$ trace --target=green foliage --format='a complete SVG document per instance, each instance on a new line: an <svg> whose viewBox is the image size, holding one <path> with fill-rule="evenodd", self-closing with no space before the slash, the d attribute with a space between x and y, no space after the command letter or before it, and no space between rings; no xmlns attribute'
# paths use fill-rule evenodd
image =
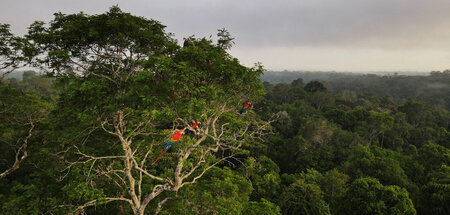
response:
<svg viewBox="0 0 450 215"><path fill-rule="evenodd" d="M306 84L304 88L305 90L306 91L311 93L323 91L327 91L327 89L321 82L317 81L312 81L307 84Z"/></svg>
<svg viewBox="0 0 450 215"><path fill-rule="evenodd" d="M281 211L279 207L273 203L269 202L263 198L262 197L261 202L253 202L253 201L248 204L243 212L243 214L250 215L281 215Z"/></svg>
<svg viewBox="0 0 450 215"><path fill-rule="evenodd" d="M2 107L0 114L0 154L3 159L0 162L0 171L2 172L12 166L15 160L20 158L23 154L19 154L16 159L16 152L26 151L28 147L33 147L33 144L39 144L40 140L36 135L36 130L40 129L41 123L47 116L47 112L49 108L49 103L37 95L27 94L23 93L21 90L0 86L0 107Z"/></svg>
<svg viewBox="0 0 450 215"><path fill-rule="evenodd" d="M337 199L347 191L347 184L349 180L349 176L345 174L340 172L336 169L334 169L327 172L321 177L319 182L324 193L324 200L329 203L331 204L331 210L333 213L334 207L335 209L338 205Z"/></svg>
<svg viewBox="0 0 450 215"><path fill-rule="evenodd" d="M377 147L373 147L369 148L359 145L355 146L351 153L347 162L345 163L343 168L347 174L351 175L353 178L366 177L368 176L379 179L383 184L393 185L397 185L403 187L407 186L410 183L408 178L401 166L400 162L397 160L396 153L391 151L386 150L382 150Z"/></svg>
<svg viewBox="0 0 450 215"><path fill-rule="evenodd" d="M449 165L450 165L450 151L449 149L439 145L429 142L421 147L419 150L418 157L417 155L417 160L423 164L426 169L430 171L431 170L438 169L442 164Z"/></svg>
<svg viewBox="0 0 450 215"><path fill-rule="evenodd" d="M220 48L222 48L225 50L230 49L234 43L234 41L232 41L236 38L232 38L229 32L224 28L220 29L218 29L218 35L217 33L218 39L218 41L217 42Z"/></svg>
<svg viewBox="0 0 450 215"><path fill-rule="evenodd" d="M298 179L292 184L285 188L278 199L278 203L282 210L283 214L330 214L329 208L323 199L323 193L319 186L313 183L309 183L303 179Z"/></svg>
<svg viewBox="0 0 450 215"><path fill-rule="evenodd" d="M278 207L272 203L264 199L260 201L249 201L249 197L253 189L251 183L247 181L244 177L227 168L222 169L218 168L213 168L196 184L190 185L178 193L176 199L167 204L161 214L195 214L199 213L214 214L261 214L258 212L263 212L262 214L280 214Z"/></svg>
<svg viewBox="0 0 450 215"><path fill-rule="evenodd" d="M128 139L137 163L148 160L143 167L148 173L171 181L181 153L192 147L199 138L194 135L186 136L166 152L157 165L147 165L163 151L163 145L177 129L181 129L198 120L208 124L206 116L218 116L217 124L226 128L221 137L229 148L240 147L236 150L211 152L202 157L205 147L215 145L217 140L209 136L183 161L182 174L187 173L201 161L197 171L185 180L190 181L207 167L233 152L236 159L217 164L192 184L187 184L176 192L164 192L149 203L145 214L153 213L163 199L169 199L161 208L161 214L416 214L449 214L450 142L448 101L448 72L433 72L429 77L324 74L302 73L305 77L285 80L283 72L270 77L287 82L274 85L258 80L264 69L260 63L251 68L245 67L227 52L234 43L229 31L219 28L216 42L211 39L188 37L181 47L160 22L125 13L115 6L105 13L96 15L57 13L50 23L35 22L23 38L11 35L8 25L0 24L0 56L2 72L8 72L29 63L48 72L47 76L38 75L33 71L23 71L21 82L17 79L1 80L0 97L0 173L11 166L22 141L29 131L31 118L35 126L28 144L29 157L12 174L0 179L0 208L3 214L68 214L76 207L92 200L99 200L83 212L89 214L133 214L128 202L106 202L106 197L130 197L130 191L119 177L107 177L101 170L122 170L115 173L121 177L126 166L123 159L91 159L87 156L121 156L126 149L113 133L118 130ZM268 129L273 133L260 137L245 132L264 125L261 120L272 119L277 118ZM142 182L142 194L155 190L158 181L144 176ZM252 110L240 116L238 112L245 101L253 101ZM119 119L124 121L123 128L115 128ZM139 172L132 169L132 177L139 178Z"/></svg>
<svg viewBox="0 0 450 215"><path fill-rule="evenodd" d="M279 192L281 180L279 173L280 171L277 165L269 158L265 156L262 156L257 159L251 157L246 160L242 168L243 174L246 178L250 180L254 189L252 196L252 200L267 199L272 200L279 195L278 191Z"/></svg>
<svg viewBox="0 0 450 215"><path fill-rule="evenodd" d="M450 211L450 207L448 203L450 200L450 186L447 180L447 183L441 183L431 182L426 185L422 187L421 192L420 200L420 204L418 204L418 211L422 214L435 214L440 215L446 214ZM447 176L448 178L448 171Z"/></svg>
<svg viewBox="0 0 450 215"><path fill-rule="evenodd" d="M23 62L25 61L26 57L21 54L24 54L23 50L24 46L24 40L19 37L14 36L10 31L10 25L0 23L0 82L2 82L5 77L19 67L24 66Z"/></svg>
<svg viewBox="0 0 450 215"><path fill-rule="evenodd" d="M359 178L350 184L348 191L339 202L338 210L338 214L417 214L412 202L409 198L408 192L403 188L396 186L383 186L377 179L371 178Z"/></svg>
<svg viewBox="0 0 450 215"><path fill-rule="evenodd" d="M326 102L321 107L311 99L317 92L304 94L296 100L279 101L275 94L271 95L276 90L282 95L287 94L279 90L293 88L288 84L278 84L274 86L266 82L267 100L262 108L263 115L268 115L268 112L280 113L280 119L272 125L279 136L269 137L268 156L277 163L283 173L295 173L304 172L312 168L322 173L337 168L346 174L340 176L336 172L336 184L340 184L337 195L327 195L330 191L330 184L322 183L318 179L306 181L320 187L322 191L327 191L323 198L330 206L331 212L335 213L340 203L338 198L348 191L346 183L362 177L373 177L387 185L396 185L407 189L412 200L421 213L427 210L421 205L431 205L422 198L426 184L436 178L446 181L447 172L443 170L436 171L442 165L448 165L447 153L448 135L448 123L443 123L442 119L448 120L449 115L447 111L435 106L429 106L425 103L410 101L397 107L394 102L388 98L379 98L369 94L354 94L347 98L335 97L334 102ZM284 183L291 184L299 176L283 174ZM440 204L446 197L438 197L435 204ZM324 178L315 175L311 178ZM443 186L449 182L440 182ZM295 99L295 93L290 96Z"/></svg>
<svg viewBox="0 0 450 215"><path fill-rule="evenodd" d="M432 104L438 105L450 109L450 70L443 71L434 71L428 74L419 73L413 74L404 73L402 74L373 74L330 72L310 72L306 71L302 72L273 72L267 71L261 76L262 81L266 81L273 84L284 83L289 83L293 80L300 78L307 82L317 80L329 83L332 87L334 92L339 93L346 93L348 98L354 98L351 93L361 93L370 92L379 97L389 96L397 104L402 103L407 99L411 99L423 101Z"/></svg>
<svg viewBox="0 0 450 215"><path fill-rule="evenodd" d="M353 129L356 125L357 121L355 115L352 114L341 109L332 109L325 112L324 115L328 120L335 122L335 123L340 125L342 129L349 130L353 130Z"/></svg>
<svg viewBox="0 0 450 215"><path fill-rule="evenodd" d="M40 198L45 195L45 190L41 189L43 184L31 184L31 183L27 185L17 184L11 188L8 199L4 199L1 210L3 214L40 214L44 213L46 208L49 209L59 203L57 199L53 198L45 199ZM63 213L63 210L59 211Z"/></svg>

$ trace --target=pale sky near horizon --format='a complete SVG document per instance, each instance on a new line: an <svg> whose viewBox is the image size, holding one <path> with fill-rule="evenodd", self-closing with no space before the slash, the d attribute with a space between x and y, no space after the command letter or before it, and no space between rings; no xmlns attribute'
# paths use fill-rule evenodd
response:
<svg viewBox="0 0 450 215"><path fill-rule="evenodd" d="M10 24L13 32L17 34L24 34L31 23L36 20L47 21L52 20L54 12L71 13L84 12L88 14L98 14L107 11L110 6L117 4L124 11L136 15L157 20L167 26L167 31L174 33L177 40L192 35L200 37L217 34L217 29L224 27L235 37L235 45L230 51L233 56L238 58L244 65L251 66L256 62L262 62L266 69L271 70L356 71L428 71L450 69L450 0L265 0L93 0L0 0L0 23Z"/></svg>

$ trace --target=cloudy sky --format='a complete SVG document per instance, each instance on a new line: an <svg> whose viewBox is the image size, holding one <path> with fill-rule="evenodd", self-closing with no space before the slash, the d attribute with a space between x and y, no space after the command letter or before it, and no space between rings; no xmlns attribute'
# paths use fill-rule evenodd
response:
<svg viewBox="0 0 450 215"><path fill-rule="evenodd" d="M15 34L24 34L28 26L35 20L50 21L54 12L75 13L82 11L89 14L103 13L112 5L118 4L123 11L148 18L156 19L167 26L167 31L175 34L178 39L192 35L202 37L216 34L216 30L223 27L229 30L236 42L231 51L232 55L240 59L243 64L250 66L257 62L262 62L266 69L271 70L373 71L427 71L450 69L450 0L0 0L0 23L9 23Z"/></svg>

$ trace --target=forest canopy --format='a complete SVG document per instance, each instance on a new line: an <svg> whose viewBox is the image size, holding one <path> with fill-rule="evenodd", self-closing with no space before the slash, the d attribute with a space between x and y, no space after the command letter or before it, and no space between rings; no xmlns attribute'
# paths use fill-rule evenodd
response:
<svg viewBox="0 0 450 215"><path fill-rule="evenodd" d="M408 76L395 77L347 76L327 82L318 80L288 79L287 83L264 82L264 69L260 63L249 69L228 53L234 42L227 30L219 28L216 39L191 37L177 42L161 22L127 13L115 6L104 13L95 15L56 13L49 23L37 21L30 26L27 34L21 37L12 34L7 24L0 25L0 71L3 75L0 82L0 210L5 214L279 214L448 214L450 197L450 114L442 91L414 91L423 97L416 96L406 84L434 83L447 80L448 73L434 73L425 80ZM20 70L24 71L21 79L5 77Z"/></svg>

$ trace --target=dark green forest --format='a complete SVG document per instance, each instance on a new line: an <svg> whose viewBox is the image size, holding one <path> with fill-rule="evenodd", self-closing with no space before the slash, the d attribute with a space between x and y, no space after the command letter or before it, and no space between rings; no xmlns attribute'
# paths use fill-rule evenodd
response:
<svg viewBox="0 0 450 215"><path fill-rule="evenodd" d="M363 93L372 94L379 97L390 97L397 105L405 102L409 99L423 101L427 103L443 106L450 110L450 69L443 71L433 71L429 73L389 73L385 74L381 73L372 74L325 72L273 72L267 71L261 76L261 80L269 82L273 84L282 83L290 83L294 80L301 78L304 82L315 81L321 81L326 85L335 93Z"/></svg>
<svg viewBox="0 0 450 215"><path fill-rule="evenodd" d="M228 53L233 44L233 37L224 29L219 29L215 38L189 37L180 42L175 40L160 22L132 15L112 6L109 11L97 15L56 13L53 20L48 23L38 21L32 24L24 36L13 35L8 24L0 24L0 135L0 214L248 214L252 215L277 214L421 214L450 214L450 121L449 102L450 76L448 72L435 72L428 76L383 76L338 74L339 78L325 80L318 78L285 78L282 82L269 77L260 63L249 69ZM165 149L164 145L180 130L188 131L153 164ZM22 78L5 78L18 71L22 71ZM202 122L196 128L191 125L197 121ZM250 101L251 105L246 110L243 105Z"/></svg>

